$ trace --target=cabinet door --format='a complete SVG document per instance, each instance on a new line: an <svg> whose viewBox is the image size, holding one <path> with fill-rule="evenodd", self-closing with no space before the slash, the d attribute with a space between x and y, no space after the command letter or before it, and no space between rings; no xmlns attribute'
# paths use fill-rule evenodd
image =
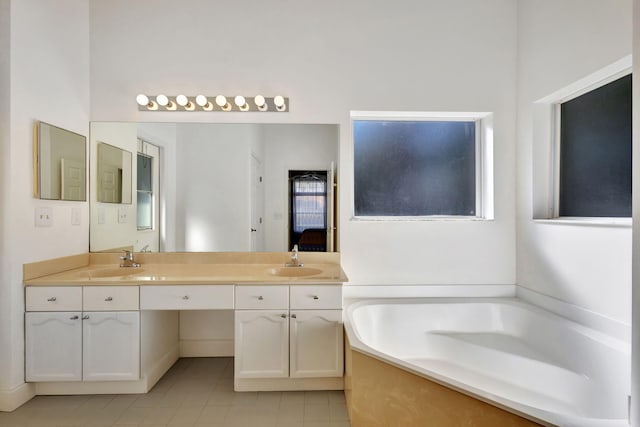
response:
<svg viewBox="0 0 640 427"><path fill-rule="evenodd" d="M342 310L291 310L290 323L290 374L291 378L314 377L341 377L343 373L343 335Z"/></svg>
<svg viewBox="0 0 640 427"><path fill-rule="evenodd" d="M83 312L83 381L139 380L140 352L140 327L139 312Z"/></svg>
<svg viewBox="0 0 640 427"><path fill-rule="evenodd" d="M277 378L288 377L289 369L288 332L289 322L287 310L235 310L235 378Z"/></svg>
<svg viewBox="0 0 640 427"><path fill-rule="evenodd" d="M26 381L80 381L82 377L82 329L81 312L27 312L25 316Z"/></svg>

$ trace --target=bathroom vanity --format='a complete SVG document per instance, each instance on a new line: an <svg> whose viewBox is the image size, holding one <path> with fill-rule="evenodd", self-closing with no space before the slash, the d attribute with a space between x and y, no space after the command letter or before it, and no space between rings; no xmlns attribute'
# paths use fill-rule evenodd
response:
<svg viewBox="0 0 640 427"><path fill-rule="evenodd" d="M140 268L118 268L118 254L86 254L24 265L25 301L26 382L35 382L37 394L114 393L143 393L149 390L180 356L180 312L188 310L224 310L233 315L234 322L235 390L240 391L271 390L327 390L343 388L343 350L342 285L347 279L339 264L339 254L304 253L304 267L285 267L287 253L155 253L135 255ZM216 328L215 323L205 327Z"/></svg>

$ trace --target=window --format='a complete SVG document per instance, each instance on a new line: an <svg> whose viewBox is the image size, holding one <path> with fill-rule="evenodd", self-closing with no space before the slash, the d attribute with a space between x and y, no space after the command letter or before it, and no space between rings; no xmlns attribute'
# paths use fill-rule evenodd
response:
<svg viewBox="0 0 640 427"><path fill-rule="evenodd" d="M137 230L147 230L153 228L153 176L152 171L153 157L138 152L137 157Z"/></svg>
<svg viewBox="0 0 640 427"><path fill-rule="evenodd" d="M458 217L487 217L483 209L483 200L482 188L491 182L482 163L487 154L483 149L482 139L487 133L487 122L483 126L481 114L432 113L415 120L397 117L378 119L369 117L365 120L356 116L353 122L354 150L354 212L356 217L433 217L437 216Z"/></svg>
<svg viewBox="0 0 640 427"><path fill-rule="evenodd" d="M558 193L558 212L560 217L631 217L631 207L632 161L631 157L632 143L632 75L628 75L561 103L557 104L558 126L558 180L556 184Z"/></svg>

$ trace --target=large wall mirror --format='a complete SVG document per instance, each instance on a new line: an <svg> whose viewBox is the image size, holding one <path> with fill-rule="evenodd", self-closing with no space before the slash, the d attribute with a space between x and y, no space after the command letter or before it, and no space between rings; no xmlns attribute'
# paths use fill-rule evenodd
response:
<svg viewBox="0 0 640 427"><path fill-rule="evenodd" d="M137 251L198 252L247 251L289 251L295 243L303 250L334 251L337 245L335 169L338 161L339 125L283 124L126 123L93 122L91 126L90 145L90 251L97 252L130 249ZM131 204L100 201L99 156L105 145L133 154L130 185Z"/></svg>
<svg viewBox="0 0 640 427"><path fill-rule="evenodd" d="M86 201L86 137L82 135L60 128L44 122L37 122L35 126L34 167L35 174L34 185L34 196L41 199L77 201Z"/></svg>

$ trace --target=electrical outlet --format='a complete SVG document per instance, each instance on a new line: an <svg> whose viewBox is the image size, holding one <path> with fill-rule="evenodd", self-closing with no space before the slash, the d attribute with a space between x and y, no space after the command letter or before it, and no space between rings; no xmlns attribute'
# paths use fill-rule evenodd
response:
<svg viewBox="0 0 640 427"><path fill-rule="evenodd" d="M118 223L119 223L123 224L128 222L128 212L127 208L119 208L118 211Z"/></svg>
<svg viewBox="0 0 640 427"><path fill-rule="evenodd" d="M71 224L74 225L81 225L81 209L79 208L72 208L71 215Z"/></svg>
<svg viewBox="0 0 640 427"><path fill-rule="evenodd" d="M51 207L36 207L35 210L35 227L51 227L53 224L53 213Z"/></svg>

